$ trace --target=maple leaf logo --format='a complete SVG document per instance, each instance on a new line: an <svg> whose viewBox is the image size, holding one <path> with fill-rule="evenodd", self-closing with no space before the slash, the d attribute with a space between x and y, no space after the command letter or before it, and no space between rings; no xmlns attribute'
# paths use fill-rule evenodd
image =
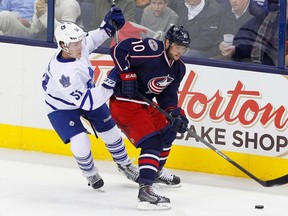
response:
<svg viewBox="0 0 288 216"><path fill-rule="evenodd" d="M62 85L65 89L66 88L70 86L71 85L70 81L70 77L68 75L67 77L63 75L62 75L60 80L59 78L59 81Z"/></svg>

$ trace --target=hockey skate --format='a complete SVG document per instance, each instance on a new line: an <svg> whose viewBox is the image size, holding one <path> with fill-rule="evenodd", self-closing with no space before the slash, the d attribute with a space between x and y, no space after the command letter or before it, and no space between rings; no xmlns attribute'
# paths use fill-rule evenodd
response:
<svg viewBox="0 0 288 216"><path fill-rule="evenodd" d="M179 177L175 175L170 174L167 170L163 168L163 169L157 172L156 176L155 183L163 185L170 187L174 187L175 188L183 186L181 184L181 182L180 177Z"/></svg>
<svg viewBox="0 0 288 216"><path fill-rule="evenodd" d="M86 177L88 181L88 186L90 186L95 189L99 189L100 188L104 185L104 181L103 180L99 174L100 173L96 173L96 174L92 176L88 176Z"/></svg>
<svg viewBox="0 0 288 216"><path fill-rule="evenodd" d="M118 164L118 168L119 172L123 173L128 179L134 182L138 183L139 173L139 169L132 164L132 162L130 162L130 163L126 165L122 165Z"/></svg>
<svg viewBox="0 0 288 216"><path fill-rule="evenodd" d="M170 199L163 196L160 196L155 190L152 185L146 185L142 184L139 188L138 198L139 202L138 205L138 209L145 210L161 210L170 209L171 207Z"/></svg>

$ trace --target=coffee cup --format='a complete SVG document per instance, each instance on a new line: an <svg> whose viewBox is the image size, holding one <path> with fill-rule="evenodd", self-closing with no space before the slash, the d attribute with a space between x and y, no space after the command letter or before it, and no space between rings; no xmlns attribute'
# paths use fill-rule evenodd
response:
<svg viewBox="0 0 288 216"><path fill-rule="evenodd" d="M224 34L223 37L223 39L227 46L231 46L233 43L234 35L232 34Z"/></svg>

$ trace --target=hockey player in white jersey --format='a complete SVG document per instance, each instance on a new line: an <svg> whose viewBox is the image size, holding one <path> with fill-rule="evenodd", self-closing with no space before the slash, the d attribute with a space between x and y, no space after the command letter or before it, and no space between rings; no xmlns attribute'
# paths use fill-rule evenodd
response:
<svg viewBox="0 0 288 216"><path fill-rule="evenodd" d="M95 189L101 188L105 183L99 174L92 157L89 138L86 130L81 122L80 117L87 119L95 130L105 143L115 162L117 163L119 171L124 173L129 179L136 182L139 175L138 167L133 166L127 155L126 149L119 132L110 114L110 111L106 103L112 94L115 83L113 79L113 73L103 81L101 86L95 87L93 80L93 72L89 57L89 54L104 42L108 38L114 36L115 32L115 26L119 29L124 25L125 21L121 9L114 7L106 15L100 27L85 34L82 29L73 23L64 23L58 26L55 31L55 37L58 45L58 49L50 61L43 77L42 86L45 92L45 100L48 117L54 129L65 144L70 143L70 148L83 174L87 179L90 186Z"/></svg>

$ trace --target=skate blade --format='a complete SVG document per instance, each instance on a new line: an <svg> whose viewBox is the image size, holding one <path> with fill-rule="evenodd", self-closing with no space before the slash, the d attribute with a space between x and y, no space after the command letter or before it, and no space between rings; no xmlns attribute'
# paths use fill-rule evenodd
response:
<svg viewBox="0 0 288 216"><path fill-rule="evenodd" d="M105 192L104 186L102 186L99 188L93 188L88 182L88 186L97 191L101 192Z"/></svg>
<svg viewBox="0 0 288 216"><path fill-rule="evenodd" d="M152 204L149 202L147 202L139 201L138 205L138 209L141 210L168 210L172 208L171 203L158 203L157 205L153 204Z"/></svg>
<svg viewBox="0 0 288 216"><path fill-rule="evenodd" d="M182 184L181 183L173 185L168 185L164 183L156 182L158 183L154 183L153 186L153 188L155 184L155 187L160 189L163 188L178 188L182 187Z"/></svg>
<svg viewBox="0 0 288 216"><path fill-rule="evenodd" d="M101 192L105 192L105 189L103 187L95 189L96 191Z"/></svg>

